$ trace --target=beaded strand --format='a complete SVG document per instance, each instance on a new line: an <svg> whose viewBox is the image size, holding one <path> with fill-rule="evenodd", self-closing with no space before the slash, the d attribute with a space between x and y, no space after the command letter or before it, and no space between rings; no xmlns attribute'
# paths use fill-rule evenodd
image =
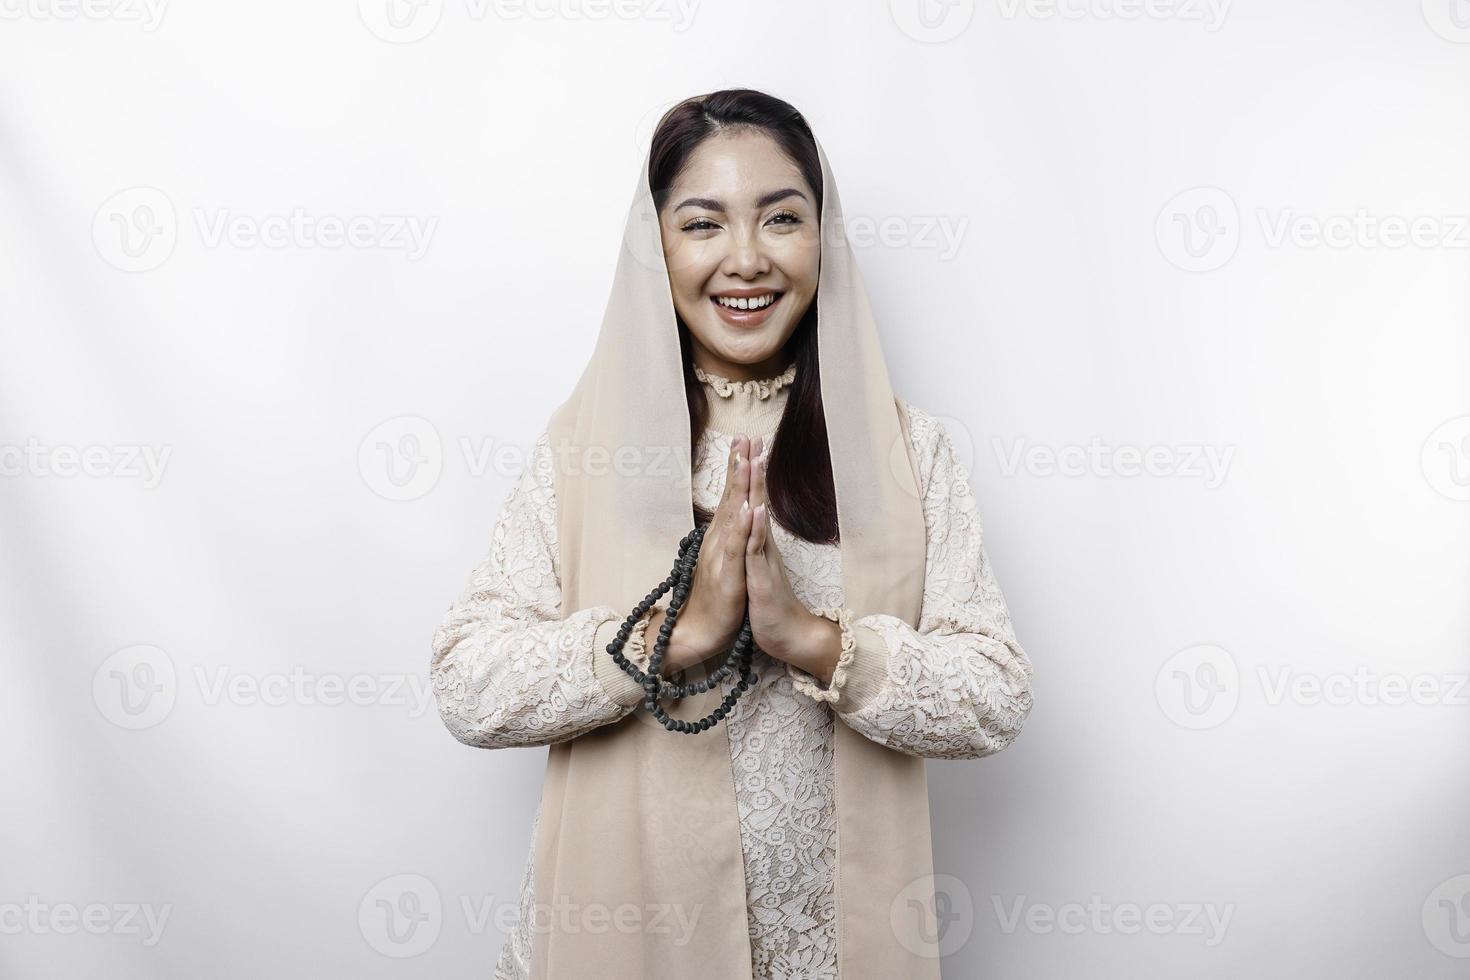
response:
<svg viewBox="0 0 1470 980"><path fill-rule="evenodd" d="M751 670L754 649L748 611L735 642L719 668L703 680L685 685L660 676L660 670L677 617L690 591L700 549L708 524L696 528L681 540L678 556L669 576L635 606L606 650L622 670L641 685L645 693L642 704L667 730L687 734L696 734L707 730L723 720L737 701L754 683L757 677ZM658 600L672 589L673 596L655 642L646 674L622 653L624 645L637 623ZM708 716L696 721L671 718L659 703L660 695L676 700L716 688L723 680L735 675L738 668L740 680Z"/></svg>

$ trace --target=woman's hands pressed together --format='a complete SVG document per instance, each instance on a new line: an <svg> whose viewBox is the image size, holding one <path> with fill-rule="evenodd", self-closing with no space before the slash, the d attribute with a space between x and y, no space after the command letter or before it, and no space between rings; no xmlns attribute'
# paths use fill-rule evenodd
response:
<svg viewBox="0 0 1470 980"><path fill-rule="evenodd" d="M749 439L737 435L732 441L722 496L702 541L689 595L681 609L664 657L665 674L680 671L714 657L724 658L740 632L746 611L746 550L752 522L748 498L751 468ZM653 639L667 617L661 607L652 616L647 627L651 652Z"/></svg>
<svg viewBox="0 0 1470 980"><path fill-rule="evenodd" d="M795 595L772 534L763 439L736 435L732 442L723 494L702 542L690 593L671 633L663 664L670 674L713 659L723 659L735 641L748 611L754 643L771 657L790 663L828 684L840 650L839 625L809 611ZM649 618L649 646L667 616L661 607Z"/></svg>
<svg viewBox="0 0 1470 980"><path fill-rule="evenodd" d="M760 451L762 440L758 439L748 496L753 518L745 559L747 599L753 637L757 646L773 658L787 662L815 676L825 684L829 681L840 649L840 626L809 611L793 592L785 566L773 537L767 489L767 456Z"/></svg>

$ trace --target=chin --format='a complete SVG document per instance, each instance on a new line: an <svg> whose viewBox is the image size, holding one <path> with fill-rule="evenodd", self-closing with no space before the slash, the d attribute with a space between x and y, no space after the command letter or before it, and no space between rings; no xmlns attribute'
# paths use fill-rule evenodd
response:
<svg viewBox="0 0 1470 980"><path fill-rule="evenodd" d="M715 354L726 361L743 365L752 365L766 360L778 354L782 346L779 335L775 332L761 331L756 335L743 335L733 338L728 336L722 337L718 343L705 345Z"/></svg>
<svg viewBox="0 0 1470 980"><path fill-rule="evenodd" d="M740 328L720 321L705 326L699 338L710 350L728 360L740 363L755 363L777 354L793 332L788 325L768 323L754 328Z"/></svg>

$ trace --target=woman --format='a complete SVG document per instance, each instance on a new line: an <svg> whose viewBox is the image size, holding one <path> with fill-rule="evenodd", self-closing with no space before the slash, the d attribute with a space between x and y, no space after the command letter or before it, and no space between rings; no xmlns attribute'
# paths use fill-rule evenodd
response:
<svg viewBox="0 0 1470 980"><path fill-rule="evenodd" d="M937 937L924 758L982 758L1014 740L1031 708L1031 664L1016 639L984 551L975 504L949 438L933 417L894 396L825 155L798 111L772 96L738 89L685 100L661 119L634 193L615 281L594 355L571 397L553 416L495 526L492 547L434 637L431 668L442 719L458 740L480 748L550 745L547 774L522 884L521 920L502 951L496 977L749 977L938 978ZM681 539L708 520L691 591L669 635L662 675L697 681L718 666L748 614L757 678L718 725L685 733L667 730L643 708L644 689L613 661L615 646L643 670L668 606L662 602L630 628L623 620L673 566ZM701 719L720 704L723 688L662 705L674 719Z"/></svg>

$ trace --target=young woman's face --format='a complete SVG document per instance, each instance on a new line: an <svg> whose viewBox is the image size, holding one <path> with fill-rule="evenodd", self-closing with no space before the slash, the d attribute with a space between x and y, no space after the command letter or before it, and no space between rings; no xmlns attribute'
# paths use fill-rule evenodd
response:
<svg viewBox="0 0 1470 980"><path fill-rule="evenodd" d="M659 218L674 307L690 331L695 364L734 381L772 377L786 367L781 351L816 295L820 257L819 215L814 194L798 168L769 136L749 130L707 138L694 150L667 197Z"/></svg>

